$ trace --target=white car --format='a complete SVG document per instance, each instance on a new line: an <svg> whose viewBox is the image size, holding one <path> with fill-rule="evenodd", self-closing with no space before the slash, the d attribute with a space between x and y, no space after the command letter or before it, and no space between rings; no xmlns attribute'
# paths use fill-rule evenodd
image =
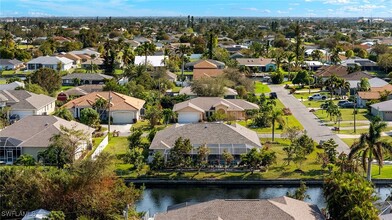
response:
<svg viewBox="0 0 392 220"><path fill-rule="evenodd" d="M317 100L324 100L328 97L327 96L319 94L320 93L315 93L317 94L313 94L313 95L308 97L309 102L310 101Z"/></svg>

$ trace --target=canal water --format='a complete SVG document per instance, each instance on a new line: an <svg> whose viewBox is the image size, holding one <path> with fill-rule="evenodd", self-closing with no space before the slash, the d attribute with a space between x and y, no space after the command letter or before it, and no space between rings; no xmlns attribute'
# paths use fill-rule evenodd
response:
<svg viewBox="0 0 392 220"><path fill-rule="evenodd" d="M136 208L138 212L144 211L148 211L151 216L158 212L165 212L169 206L186 202L196 203L203 202L215 199L267 199L276 197L285 196L287 192L293 192L298 187L286 187L288 186L280 187L274 186L270 187L266 186L246 186L242 187L234 186L191 186L180 185L175 187L171 186L164 187L150 186L146 186L141 200L137 203ZM307 193L310 197L307 202L318 205L320 209L326 206L321 187L308 187ZM386 187L382 187L375 189L378 195L383 201L391 193L392 188Z"/></svg>

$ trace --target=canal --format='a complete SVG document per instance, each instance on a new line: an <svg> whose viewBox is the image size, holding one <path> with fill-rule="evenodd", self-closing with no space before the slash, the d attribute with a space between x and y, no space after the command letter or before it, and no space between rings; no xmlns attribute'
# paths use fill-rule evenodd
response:
<svg viewBox="0 0 392 220"><path fill-rule="evenodd" d="M209 186L179 185L177 186L167 186L163 187L151 186L146 186L141 200L137 203L136 207L137 211L149 211L150 215L153 215L158 212L165 212L168 206L186 202L202 202L214 199L266 199L283 196L288 192L292 192L298 187L290 187L286 186L282 187L272 186L246 186L242 187L236 186L215 186L217 185ZM307 194L311 197L305 201L313 204L317 204L319 208L323 208L326 206L321 187L312 186L314 187L308 187ZM390 194L392 188L386 187L380 187L376 189L376 191L379 197L383 200Z"/></svg>

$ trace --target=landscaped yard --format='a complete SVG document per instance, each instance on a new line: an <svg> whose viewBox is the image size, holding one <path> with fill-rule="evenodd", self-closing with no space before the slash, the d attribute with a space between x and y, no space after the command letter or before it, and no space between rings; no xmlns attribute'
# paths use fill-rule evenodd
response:
<svg viewBox="0 0 392 220"><path fill-rule="evenodd" d="M342 115L342 121L352 121L354 120L353 109L340 109L340 111ZM324 122L329 122L331 121L328 113L324 110L320 110L322 109L315 111L314 114L321 120L326 121ZM358 113L356 115L356 120L370 120L368 119L372 116L367 115L367 110L365 109L357 109ZM333 118L332 122L334 120Z"/></svg>
<svg viewBox="0 0 392 220"><path fill-rule="evenodd" d="M193 75L193 71L184 71L184 75ZM181 71L179 72L175 72L175 74L180 75L181 75Z"/></svg>
<svg viewBox="0 0 392 220"><path fill-rule="evenodd" d="M255 81L254 88L254 93L257 94L263 93L267 93L271 92L270 87L269 89L268 85L261 83L263 82Z"/></svg>

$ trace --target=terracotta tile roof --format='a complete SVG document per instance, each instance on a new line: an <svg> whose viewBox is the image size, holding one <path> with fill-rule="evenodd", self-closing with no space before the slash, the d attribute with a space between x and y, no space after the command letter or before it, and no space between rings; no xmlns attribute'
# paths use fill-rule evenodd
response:
<svg viewBox="0 0 392 220"><path fill-rule="evenodd" d="M196 67L193 71L193 79L199 79L203 77L215 77L223 74L223 69L196 69Z"/></svg>
<svg viewBox="0 0 392 220"><path fill-rule="evenodd" d="M189 103L193 104L192 105L196 106L204 111L210 111L213 107L215 105L218 103L226 103L224 104L228 106L228 111L242 111L250 109L259 109L259 106L253 103L251 103L245 100L239 99L225 99L217 97L199 97L192 99L179 103L175 104L173 108L173 111L178 111L186 107L189 107Z"/></svg>
<svg viewBox="0 0 392 220"><path fill-rule="evenodd" d="M391 91L392 93L392 85L390 84L388 84L382 87L373 87L369 90L376 92L381 92L386 91L384 90Z"/></svg>
<svg viewBox="0 0 392 220"><path fill-rule="evenodd" d="M378 92L374 92L368 91L370 92L358 92L358 95L361 99L366 100L375 100L380 99L380 93Z"/></svg>
<svg viewBox="0 0 392 220"><path fill-rule="evenodd" d="M176 209L172 209L165 213L159 213L153 218L156 220L180 220L184 219L191 220L248 220L252 219L265 220L323 220L325 219L317 206L309 204L305 202L286 197L280 197L275 199L263 200L226 200L218 199L206 202L190 205L186 205Z"/></svg>
<svg viewBox="0 0 392 220"><path fill-rule="evenodd" d="M119 93L113 92L111 92L112 101L111 102L111 110L140 110L143 106L146 102L143 100L128 96ZM103 92L94 92L70 101L64 105L64 107L69 109L74 107L77 106L86 107L90 107L94 104L97 99L102 98L106 100L110 99L109 98L109 94L108 90Z"/></svg>
<svg viewBox="0 0 392 220"><path fill-rule="evenodd" d="M366 72L362 71L356 71L358 72L350 73L349 74L342 77L343 78L347 80L362 80L360 79L365 78L370 79L374 77Z"/></svg>
<svg viewBox="0 0 392 220"><path fill-rule="evenodd" d="M334 66L325 66L321 67L316 71L315 75L318 76L329 77L333 75L335 75L339 77L343 77L347 75L348 75L348 68L344 66L336 65L332 65Z"/></svg>
<svg viewBox="0 0 392 220"><path fill-rule="evenodd" d="M204 61L198 63L194 65L194 69L216 69L218 68L217 65L216 65L213 63L206 60L202 60Z"/></svg>

